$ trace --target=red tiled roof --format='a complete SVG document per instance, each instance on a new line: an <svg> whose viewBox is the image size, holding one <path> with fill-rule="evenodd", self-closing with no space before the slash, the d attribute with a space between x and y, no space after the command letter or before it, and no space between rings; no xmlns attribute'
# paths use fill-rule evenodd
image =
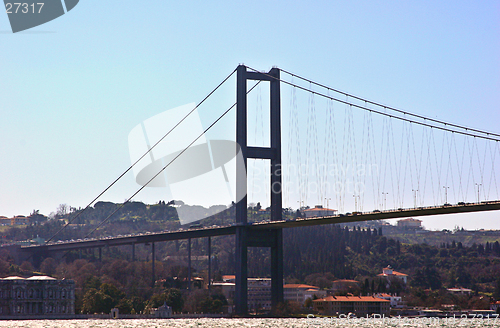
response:
<svg viewBox="0 0 500 328"><path fill-rule="evenodd" d="M313 289L318 290L319 288L319 287L303 284L286 284L282 287L285 288L298 288Z"/></svg>
<svg viewBox="0 0 500 328"><path fill-rule="evenodd" d="M340 283L342 282L347 283L360 283L359 281L353 280L344 279L341 279L333 281L335 284L335 282Z"/></svg>
<svg viewBox="0 0 500 328"><path fill-rule="evenodd" d="M313 300L313 302L319 302L323 301L330 302L388 302L390 301L384 299L371 296L328 296L328 297L321 299Z"/></svg>
<svg viewBox="0 0 500 328"><path fill-rule="evenodd" d="M338 211L334 209L322 208L318 208L314 207L316 208L311 208L304 210L303 211L303 212L312 211Z"/></svg>
<svg viewBox="0 0 500 328"><path fill-rule="evenodd" d="M407 274L401 273L393 270L392 273L392 275L399 276L408 276ZM380 276L391 276L383 273L382 273L377 275Z"/></svg>

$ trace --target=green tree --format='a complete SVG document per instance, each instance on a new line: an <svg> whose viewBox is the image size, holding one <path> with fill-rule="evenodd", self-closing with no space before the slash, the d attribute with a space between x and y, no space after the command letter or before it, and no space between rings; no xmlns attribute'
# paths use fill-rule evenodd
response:
<svg viewBox="0 0 500 328"><path fill-rule="evenodd" d="M184 307L184 302L180 290L175 288L171 288L166 292L166 296L165 300L166 304L170 306L170 308L171 306L173 311L178 312L182 311L183 305Z"/></svg>
<svg viewBox="0 0 500 328"><path fill-rule="evenodd" d="M493 297L498 300L500 299L500 277L496 279L495 286L494 290Z"/></svg>
<svg viewBox="0 0 500 328"><path fill-rule="evenodd" d="M109 313L114 306L113 301L110 296L105 294L101 291L94 288L90 288L85 294L83 298L82 311L84 313L91 313L89 314L98 313Z"/></svg>
<svg viewBox="0 0 500 328"><path fill-rule="evenodd" d="M46 258L40 265L40 271L46 274L46 275L51 276L56 272L57 264L56 260L50 257L48 258Z"/></svg>

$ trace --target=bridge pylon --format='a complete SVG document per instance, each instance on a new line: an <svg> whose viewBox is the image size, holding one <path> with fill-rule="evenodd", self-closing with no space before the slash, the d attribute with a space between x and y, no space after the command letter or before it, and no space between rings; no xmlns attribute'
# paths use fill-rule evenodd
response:
<svg viewBox="0 0 500 328"><path fill-rule="evenodd" d="M281 165L281 119L280 88L280 72L278 68L273 68L267 73L249 71L245 65L239 65L237 69L237 89L236 140L243 156L243 161L237 163L246 167L236 169L240 173L242 168L246 170L248 158L270 160L271 221L280 221L282 217L282 190ZM274 310L279 303L283 302L283 245L282 228L261 230L251 230L247 224L247 176L237 175L237 199L241 199L236 205L236 240L235 261L236 265L235 276L235 313L240 314L248 314L248 247L271 247L271 305ZM247 80L269 81L270 85L270 147L249 147L247 143Z"/></svg>

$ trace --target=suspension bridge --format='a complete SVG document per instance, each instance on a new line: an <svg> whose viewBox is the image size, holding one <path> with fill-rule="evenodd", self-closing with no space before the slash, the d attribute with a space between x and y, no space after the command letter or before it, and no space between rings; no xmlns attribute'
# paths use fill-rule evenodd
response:
<svg viewBox="0 0 500 328"><path fill-rule="evenodd" d="M352 95L277 68L261 72L240 64L219 86L227 82L232 75L236 73L236 102L221 114L203 133L215 126L228 113L236 111L236 142L243 159L235 164L247 174L236 176L235 222L227 226L112 237L91 236L116 213L117 209L99 224L85 238L68 242L56 242L54 234L45 245L25 247L21 250L39 259L55 252L89 249L99 249L99 255L103 247L130 245L135 255L135 244L152 244L154 281L154 242L188 239L189 260L191 253L191 238L208 238L208 250L210 259L210 237L235 234L235 305L237 314L247 313L247 252L249 247L266 247L271 249L271 299L273 307L283 301L283 240L282 229L325 224L499 210L500 206L497 173L500 167L500 135L415 114ZM299 212L309 204L326 205L338 208L327 216L287 218L283 216L283 208L299 207ZM249 202L265 199L269 203L270 221L252 222L248 216ZM188 145L124 203L129 201L161 174L198 139L187 141ZM169 131L113 183L90 203L89 207L167 136ZM264 97L269 97L269 112L265 115L263 101ZM262 91L261 84L269 84L269 89ZM256 133L249 133L252 124ZM283 91L286 87L289 92L285 97ZM77 218L77 213L68 224Z"/></svg>

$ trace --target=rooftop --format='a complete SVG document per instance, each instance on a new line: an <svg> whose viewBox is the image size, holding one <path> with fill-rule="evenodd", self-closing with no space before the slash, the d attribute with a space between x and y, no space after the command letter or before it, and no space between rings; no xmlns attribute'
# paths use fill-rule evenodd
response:
<svg viewBox="0 0 500 328"><path fill-rule="evenodd" d="M372 296L330 296L321 299L313 300L313 302L320 302L324 301L329 302L390 302L390 301Z"/></svg>
<svg viewBox="0 0 500 328"><path fill-rule="evenodd" d="M25 278L17 276L8 276L10 277L0 278L0 280L57 280L57 279L52 277L46 276L34 276L27 278Z"/></svg>
<svg viewBox="0 0 500 328"><path fill-rule="evenodd" d="M319 290L319 287L303 284L286 284L282 287L284 288L288 288L292 289L293 288L310 289Z"/></svg>

